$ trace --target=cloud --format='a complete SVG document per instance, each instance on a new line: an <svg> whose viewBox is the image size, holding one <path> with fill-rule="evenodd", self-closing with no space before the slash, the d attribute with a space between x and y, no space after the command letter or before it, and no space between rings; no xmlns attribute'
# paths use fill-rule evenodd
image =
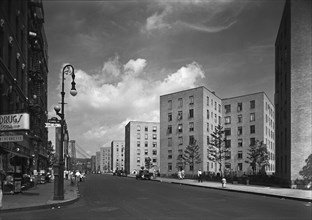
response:
<svg viewBox="0 0 312 220"><path fill-rule="evenodd" d="M155 3L154 9L155 11L151 16L147 17L145 24L142 28L142 32L150 34L154 32L171 29L175 31L193 30L206 32L209 33L213 33L222 31L230 27L236 23L237 17L243 9L246 3L245 1L221 0L187 0L165 1L160 0Z"/></svg>
<svg viewBox="0 0 312 220"><path fill-rule="evenodd" d="M105 71L101 71L97 74L91 74L81 70L76 70L76 79L78 95L74 97L67 95L66 116L71 125L71 137L75 137L82 146L84 145L83 141L91 141L103 145L108 143L115 139L124 139L124 127L130 120L153 121L159 122L159 99L160 95L191 88L198 86L204 77L204 73L201 66L195 62L188 64L171 73L167 73L163 79L156 81L152 80L151 77L142 78L140 74L146 71L147 61L141 58L135 59L131 59L122 66L117 58L113 57L103 64ZM105 82L107 76L102 73L104 72L111 73L113 83ZM66 91L70 90L70 83L66 83ZM147 72L146 74L152 74Z"/></svg>

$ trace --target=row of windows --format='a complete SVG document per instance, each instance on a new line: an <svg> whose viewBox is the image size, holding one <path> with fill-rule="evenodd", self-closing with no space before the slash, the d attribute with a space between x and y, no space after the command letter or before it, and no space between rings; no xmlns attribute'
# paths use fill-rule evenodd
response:
<svg viewBox="0 0 312 220"><path fill-rule="evenodd" d="M152 145L153 148L156 148L157 146L157 142L153 142ZM141 142L139 141L137 141L137 147L140 147L141 146ZM146 147L148 147L148 142L145 142L144 145Z"/></svg>
<svg viewBox="0 0 312 220"><path fill-rule="evenodd" d="M255 134L256 132L256 130L255 125L250 125L250 134ZM231 136L231 128L226 128L224 129L225 135L226 136ZM238 128L237 126L237 135L242 135L243 133L243 127L239 126Z"/></svg>
<svg viewBox="0 0 312 220"><path fill-rule="evenodd" d="M214 109L220 113L221 113L221 104L216 104L218 103L211 98L212 99L210 99L208 95L207 98L207 106L209 106L209 102L210 102L209 100L211 100L211 104L212 107L214 103ZM183 100L182 98L178 98L178 108L182 108L183 106ZM189 105L193 105L194 103L194 96L189 96ZM171 110L172 108L172 102L173 104L172 100L168 100L168 109Z"/></svg>
<svg viewBox="0 0 312 220"><path fill-rule="evenodd" d="M157 163L157 158L152 158L152 162L155 163ZM141 162L141 158L139 157L137 157L137 163L140 163ZM139 164L136 165L141 166ZM145 159L147 159L146 157Z"/></svg>
<svg viewBox="0 0 312 220"><path fill-rule="evenodd" d="M189 143L187 144L193 144L195 140L193 135L190 135L189 138ZM168 140L168 147L173 146L173 142L171 137L169 137ZM181 135L179 138L178 136L178 141L179 145L182 145L183 143L183 138Z"/></svg>
<svg viewBox="0 0 312 220"><path fill-rule="evenodd" d="M217 105L218 105L218 112L221 113L221 105L222 104L217 104L216 100L215 102L211 97L211 105L212 107L214 102L214 110L216 110L217 112ZM208 95L207 97L207 106L209 106L209 99L210 99Z"/></svg>
<svg viewBox="0 0 312 220"><path fill-rule="evenodd" d="M181 111L179 111L177 116L177 120L182 120L183 118L183 112ZM194 109L190 109L189 112L188 117L190 118L194 118ZM168 122L171 122L173 120L172 113L168 113Z"/></svg>
<svg viewBox="0 0 312 220"><path fill-rule="evenodd" d="M226 105L224 106L225 112L226 113L230 113L231 111L231 104ZM243 109L243 103L237 103L237 112L241 112ZM250 109L255 109L255 100L251 100L253 101L250 101Z"/></svg>
<svg viewBox="0 0 312 220"><path fill-rule="evenodd" d="M152 129L153 132L157 132L157 126L153 126ZM137 131L141 131L141 126L139 125L137 125ZM149 128L148 130L148 126L145 126L144 129L145 132L148 132Z"/></svg>
<svg viewBox="0 0 312 220"><path fill-rule="evenodd" d="M232 120L231 122L231 116L226 116L225 119L225 124L231 124ZM250 113L250 122L252 122L256 120L255 115L255 113ZM241 114L237 116L237 123L241 123L243 122L243 118Z"/></svg>
<svg viewBox="0 0 312 220"><path fill-rule="evenodd" d="M155 140L157 139L157 134L152 134L152 139ZM137 133L137 139L141 139L141 134L139 133ZM148 140L148 134L145 134L145 140Z"/></svg>
<svg viewBox="0 0 312 220"><path fill-rule="evenodd" d="M157 155L157 150L152 150L152 155ZM137 155L141 155L141 150L139 149L137 149ZM148 149L145 149L144 151L144 155L148 155Z"/></svg>

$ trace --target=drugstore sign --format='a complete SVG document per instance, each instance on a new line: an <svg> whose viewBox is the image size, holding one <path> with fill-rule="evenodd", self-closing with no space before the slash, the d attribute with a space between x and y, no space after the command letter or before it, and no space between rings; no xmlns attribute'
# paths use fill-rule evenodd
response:
<svg viewBox="0 0 312 220"><path fill-rule="evenodd" d="M0 115L0 131L21 130L29 130L29 118L30 118L28 113L19 113L21 114L16 114Z"/></svg>

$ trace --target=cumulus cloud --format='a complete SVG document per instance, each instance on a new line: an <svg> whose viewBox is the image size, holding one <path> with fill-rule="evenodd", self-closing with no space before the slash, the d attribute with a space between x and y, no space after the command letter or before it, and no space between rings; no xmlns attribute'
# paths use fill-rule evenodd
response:
<svg viewBox="0 0 312 220"><path fill-rule="evenodd" d="M115 139L124 139L124 127L130 120L153 121L159 122L159 96L165 94L195 87L199 85L201 80L205 77L202 68L198 63L194 62L184 66L172 73L168 73L166 77L158 81L154 81L150 78L146 77L146 79L141 77L142 72L146 71L147 61L141 58L136 59L132 59L123 65L116 61L116 58L111 58L104 64L105 68L105 72L109 73L119 81L114 83L104 82L107 77L103 74L91 74L81 70L77 70L76 75L76 79L78 95L74 97L69 96L65 97L68 104L66 108L68 112L66 114L73 126L72 132L75 137L84 137L83 140L91 140L100 144L99 145L107 143ZM66 83L67 89L71 86Z"/></svg>

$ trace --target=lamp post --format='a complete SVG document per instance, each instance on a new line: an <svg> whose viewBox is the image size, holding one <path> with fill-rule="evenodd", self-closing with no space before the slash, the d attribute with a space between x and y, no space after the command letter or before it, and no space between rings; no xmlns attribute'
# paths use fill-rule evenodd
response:
<svg viewBox="0 0 312 220"><path fill-rule="evenodd" d="M60 143L58 151L58 157L57 164L54 165L54 177L55 175L54 184L54 195L53 199L56 200L63 200L64 198L64 155L63 151L64 147L64 127L65 123L64 106L64 96L65 98L64 86L65 74L67 75L71 75L72 77L72 83L71 81L72 87L70 93L73 96L77 95L77 92L75 86L76 84L74 80L75 79L74 68L72 65L68 64L63 67L62 76L62 81L61 102L61 108L59 106L55 106L54 109L55 110L57 115L60 116L61 120L61 126ZM61 109L61 113L60 112Z"/></svg>

